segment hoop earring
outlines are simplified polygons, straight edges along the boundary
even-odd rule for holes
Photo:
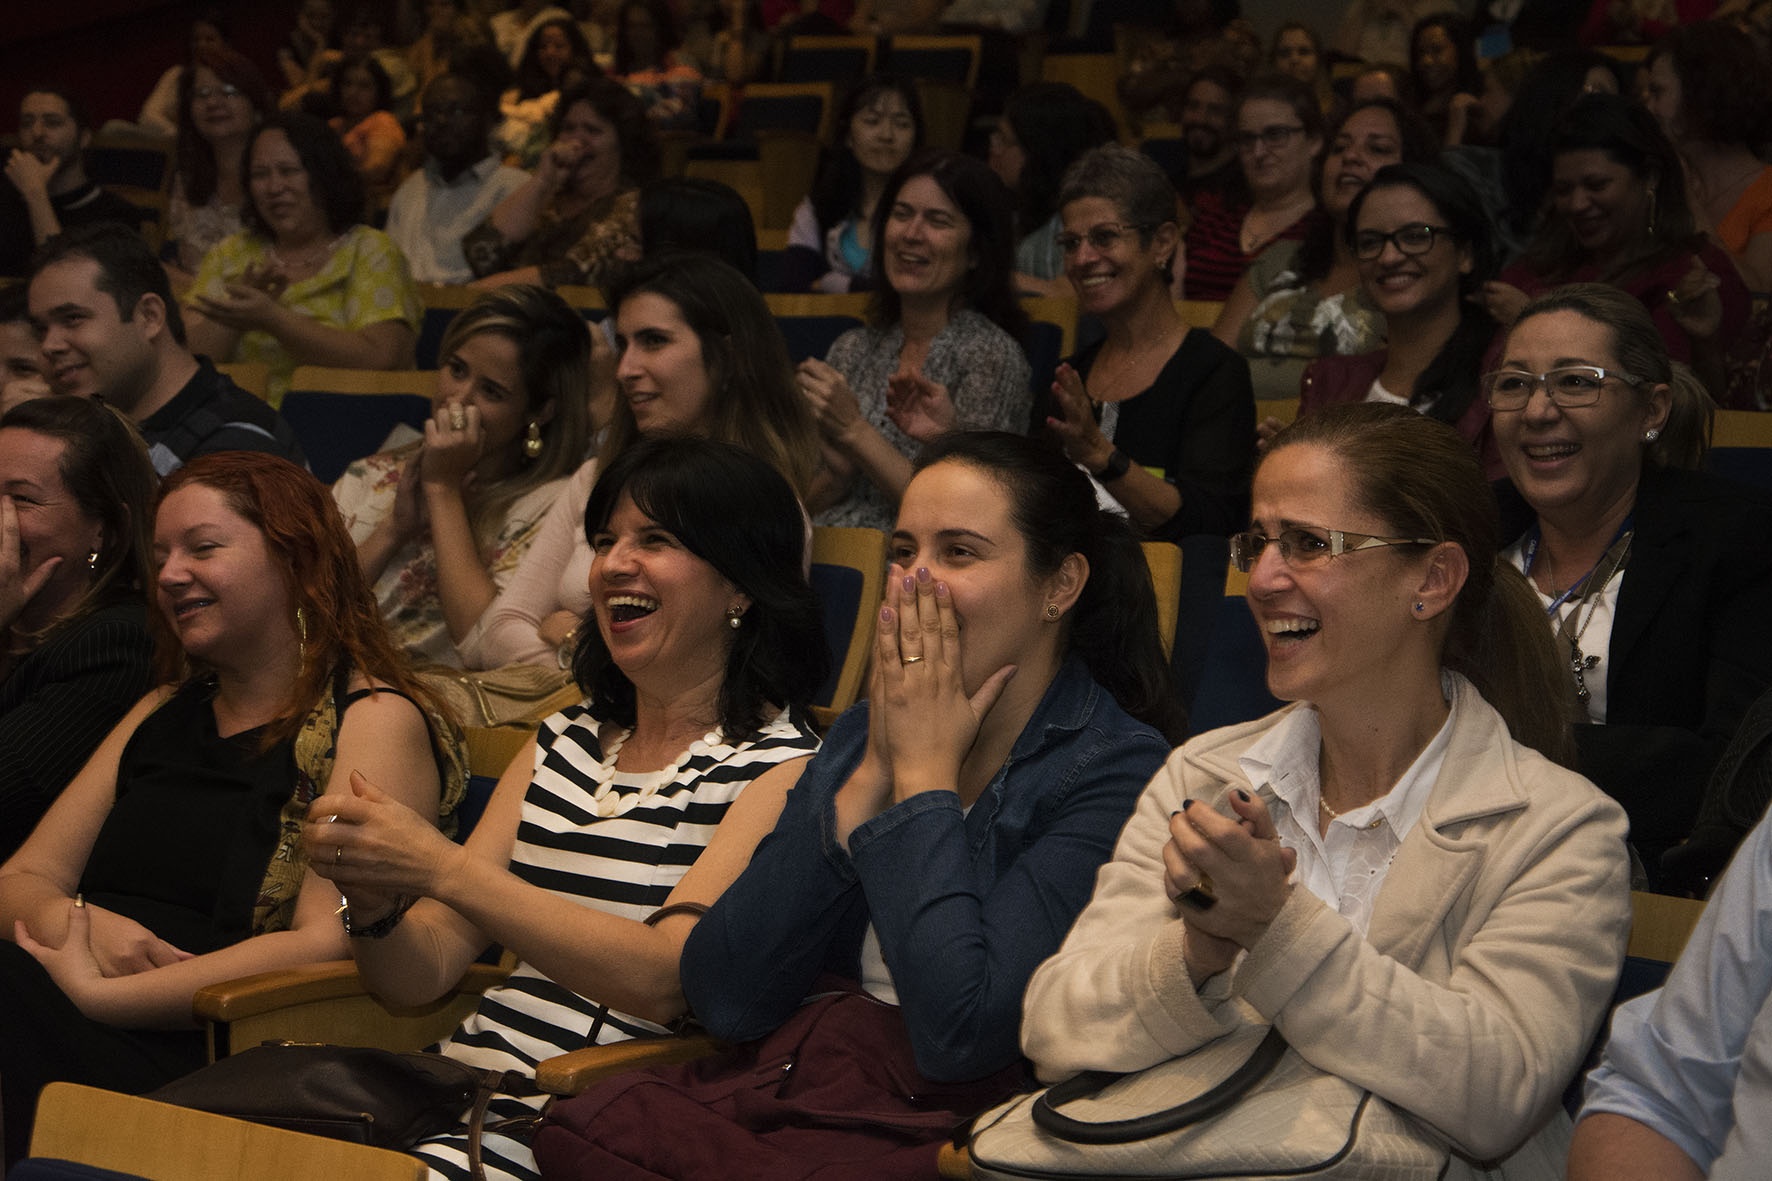
[[[544,447],[539,420],[532,419],[528,424],[523,449],[526,460],[533,461],[541,455]]]

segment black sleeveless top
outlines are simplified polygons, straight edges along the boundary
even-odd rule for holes
[[[279,833],[279,813],[297,783],[292,738],[261,751],[262,727],[224,738],[218,735],[212,702],[213,683],[196,681],[186,683],[139,725],[122,754],[117,777],[117,798],[88,856],[80,888],[89,901],[137,921],[163,939],[196,955],[238,942],[249,935],[257,895]]]

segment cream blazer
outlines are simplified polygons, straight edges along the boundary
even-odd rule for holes
[[[1169,816],[1190,798],[1213,802],[1226,789],[1257,790],[1241,772],[1237,757],[1286,713],[1205,734],[1172,754],[1147,789],[1082,914],[1058,953],[1034,972],[1026,995],[1021,1042],[1043,1080],[1053,1081],[1089,1068],[1131,1072],[1183,1054],[1221,1035],[1238,1019],[1237,997],[1276,1025],[1308,1062],[1373,1091],[1442,1136],[1454,1155],[1449,1177],[1561,1178],[1570,1125],[1559,1103],[1606,1013],[1626,946],[1630,917],[1626,822],[1621,808],[1586,780],[1512,741],[1501,718],[1463,677],[1455,677],[1451,745],[1420,820],[1400,845],[1375,904],[1367,940],[1309,891],[1297,887],[1267,931],[1236,967],[1195,992],[1184,965],[1179,911],[1164,892],[1162,856]]]

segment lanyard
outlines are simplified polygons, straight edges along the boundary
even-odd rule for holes
[[[1605,554],[1586,572],[1565,590],[1555,596],[1546,609],[1547,616],[1553,616],[1579,592],[1625,534],[1632,531],[1634,520],[1634,512],[1627,516],[1609,543]],[[1521,556],[1522,572],[1529,577],[1541,536],[1539,523],[1534,522],[1528,532]]]

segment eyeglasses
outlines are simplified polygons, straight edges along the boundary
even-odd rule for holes
[[[1432,251],[1437,237],[1442,235],[1455,239],[1457,234],[1450,227],[1425,224],[1405,225],[1392,233],[1368,230],[1355,233],[1353,247],[1356,258],[1365,261],[1375,260],[1382,254],[1387,243],[1395,246],[1405,256],[1420,256]]]
[[[1239,572],[1249,573],[1268,544],[1277,544],[1282,561],[1292,567],[1315,566],[1347,553],[1378,547],[1439,544],[1433,539],[1387,537],[1313,527],[1294,527],[1283,530],[1276,538],[1252,531],[1233,535],[1230,539],[1230,560]]]
[[[1057,244],[1063,254],[1067,256],[1075,254],[1085,241],[1096,251],[1103,253],[1113,250],[1128,234],[1148,232],[1155,227],[1144,225],[1133,225],[1114,223],[1106,223],[1091,228],[1083,234],[1061,232],[1056,237]]]
[[[1285,146],[1294,135],[1304,134],[1307,130],[1301,125],[1271,125],[1258,131],[1239,131],[1230,137],[1241,152],[1253,152],[1259,144],[1276,150]]]
[[[223,83],[216,86],[201,86],[192,90],[192,99],[200,101],[207,100],[213,97],[234,98],[241,96],[242,92],[239,88],[231,84]]]
[[[1607,379],[1616,379],[1633,386],[1641,383],[1640,379],[1622,370],[1583,365],[1557,367],[1538,374],[1512,369],[1492,372],[1483,376],[1481,382],[1487,402],[1493,411],[1515,411],[1525,409],[1536,390],[1542,389],[1558,408],[1573,408],[1596,404]]]

